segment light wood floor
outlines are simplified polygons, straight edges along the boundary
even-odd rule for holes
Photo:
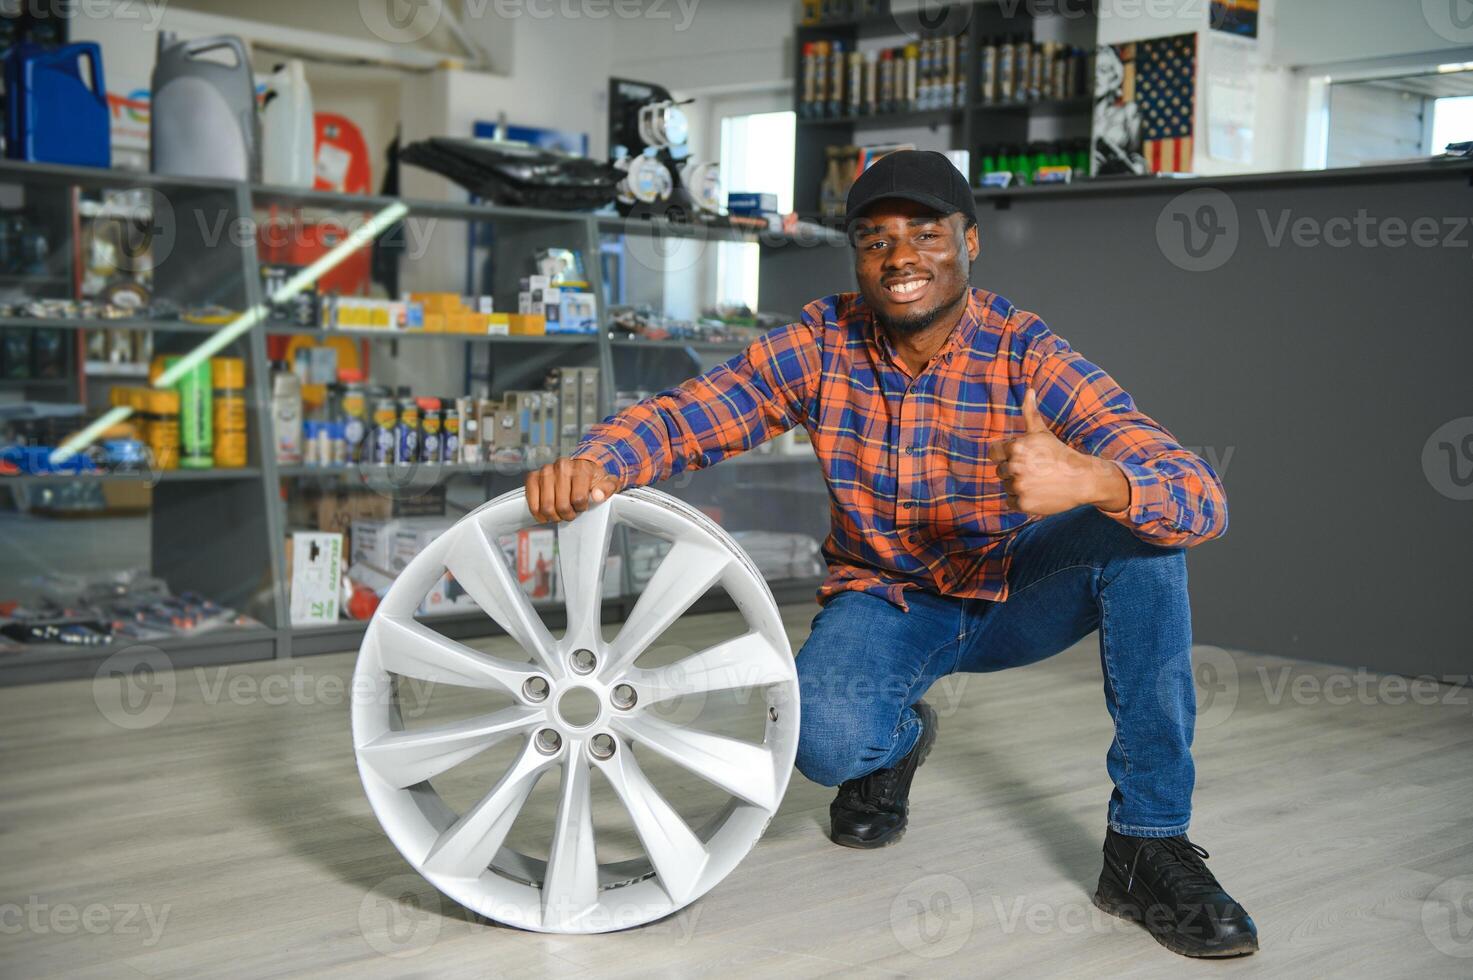
[[[874,853],[836,848],[824,837],[830,791],[795,775],[779,814],[752,855],[710,894],[677,916],[638,930],[591,937],[541,936],[472,920],[421,883],[381,833],[358,785],[346,717],[352,654],[175,674],[172,707],[153,726],[129,731],[108,720],[118,710],[87,681],[0,691],[0,975],[21,977],[510,976],[1163,976],[1209,975],[1424,977],[1473,976],[1473,691],[1443,688],[1435,694],[1455,704],[1416,704],[1395,684],[1378,693],[1376,679],[1324,682],[1346,672],[1249,655],[1205,652],[1213,700],[1202,704],[1194,837],[1213,852],[1212,868],[1259,922],[1262,952],[1228,963],[1188,963],[1091,907],[1109,785],[1102,764],[1109,733],[1093,641],[1038,666],[1010,673],[943,679],[929,695],[942,715],[941,741],[914,785],[910,831],[900,845]],[[694,647],[734,629],[733,615],[683,620],[677,640]],[[786,609],[795,649],[806,634],[813,606]]]

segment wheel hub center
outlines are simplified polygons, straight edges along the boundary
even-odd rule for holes
[[[557,701],[557,712],[560,719],[569,726],[575,728],[585,728],[593,724],[600,714],[600,700],[593,690],[584,686],[575,686],[568,689]]]

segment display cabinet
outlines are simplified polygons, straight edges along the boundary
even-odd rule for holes
[[[839,239],[823,231],[797,235],[467,203],[406,201],[408,212],[393,233],[313,285],[324,293],[351,292],[367,277],[378,295],[436,291],[489,299],[496,310],[516,310],[521,278],[535,271],[531,257],[551,248],[577,254],[597,306],[597,329],[591,333],[519,336],[333,327],[328,329],[294,306],[278,307],[216,356],[235,359],[243,372],[231,394],[244,409],[244,458],[185,467],[108,458],[97,448],[62,472],[39,474],[12,454],[0,476],[0,515],[7,558],[0,580],[1,623],[19,607],[57,609],[127,596],[131,588],[179,613],[156,629],[121,628],[112,643],[89,645],[69,637],[7,642],[0,656],[0,685],[95,674],[104,663],[124,671],[143,661],[179,667],[352,649],[360,640],[365,621],[345,614],[329,622],[292,623],[292,535],[321,525],[320,509],[351,495],[377,515],[434,512],[448,521],[522,482],[528,463],[502,459],[381,466],[362,461],[280,458],[273,415],[273,373],[307,349],[331,348],[365,385],[442,400],[540,388],[551,369],[583,367],[598,377],[598,418],[616,409],[619,398],[675,383],[739,351],[753,330],[652,340],[615,329],[613,308],[632,298],[664,313],[678,291],[697,310],[714,297],[705,274],[667,258],[684,243],[710,250],[736,248],[760,275],[800,246],[837,260]],[[277,265],[300,267],[358,224],[397,200],[123,172],[0,162],[0,207],[12,233],[0,241],[0,328],[16,356],[0,386],[0,407],[12,425],[17,415],[54,412],[64,417],[25,423],[27,441],[52,446],[78,427],[78,412],[94,418],[121,397],[114,389],[146,389],[157,358],[183,354],[271,296]],[[810,452],[755,452],[665,485],[735,530],[820,539],[827,523],[822,480]],[[620,619],[632,605],[654,556],[649,542],[621,538],[603,615]],[[812,597],[816,566],[772,558],[774,591],[785,600]],[[434,613],[435,630],[457,638],[496,632],[495,625],[477,609]],[[781,554],[791,540],[748,539],[754,555]],[[555,595],[536,602],[554,626],[561,607]],[[143,402],[130,422],[142,436],[153,415]],[[114,601],[99,605],[121,621],[135,607]]]

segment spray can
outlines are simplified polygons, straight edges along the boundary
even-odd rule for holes
[[[360,462],[372,454],[367,442],[369,427],[368,400],[366,388],[360,372],[343,370],[338,373],[342,385],[337,422],[342,426],[348,462]]]
[[[452,463],[457,461],[460,452],[461,418],[456,401],[451,399],[443,400],[444,407],[442,411],[442,461]]]
[[[214,464],[220,467],[239,468],[247,465],[247,418],[245,388],[245,364],[242,358],[224,357],[210,360],[213,389]]]
[[[370,437],[370,460],[372,464],[387,465],[395,462],[398,443],[397,425],[398,413],[396,404],[392,398],[382,398],[375,402],[373,417],[373,426]]]
[[[437,463],[441,461],[443,437],[441,425],[440,402],[438,398],[421,398],[416,400],[419,413],[420,439],[419,446],[419,460],[429,463]]]
[[[403,389],[398,404],[398,424],[397,431],[396,462],[403,463],[416,462],[419,458],[420,424],[420,412],[417,404]]]
[[[177,384],[180,401],[180,442],[181,448],[180,467],[190,469],[214,468],[213,443],[211,370],[209,362],[202,362],[183,376]],[[172,356],[165,359],[165,368],[173,367],[180,359]]]

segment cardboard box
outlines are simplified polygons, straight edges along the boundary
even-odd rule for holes
[[[597,367],[577,368],[581,380],[579,400],[579,421],[580,437],[591,427],[599,422],[601,418],[599,405],[600,373]]]
[[[294,532],[291,537],[291,574],[289,584],[291,622],[293,626],[331,624],[338,622],[341,581],[343,566],[343,537],[339,534],[312,532]]]
[[[545,316],[534,313],[507,314],[508,327],[510,335],[543,335],[547,333]]]
[[[473,611],[480,608],[451,575],[447,572],[429,591],[418,607],[417,614],[428,616]]]
[[[480,405],[477,399],[466,397],[456,398],[456,408],[460,417],[460,439],[459,462],[476,463],[482,462],[482,429]]]
[[[514,569],[524,594],[534,600],[551,600],[553,596],[553,581],[556,570],[556,532],[552,529],[534,528],[517,532]]]
[[[503,407],[498,409],[493,417],[492,426],[496,434],[494,447],[497,452],[507,449],[521,449],[521,437],[520,414],[512,408]]]

